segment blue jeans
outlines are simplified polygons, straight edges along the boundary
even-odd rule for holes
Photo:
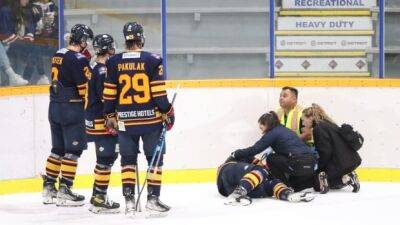
[[[6,50],[3,44],[3,43],[0,42],[0,69],[4,69],[10,65],[10,62],[6,53]]]

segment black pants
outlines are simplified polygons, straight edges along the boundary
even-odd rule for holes
[[[292,165],[291,166],[291,161],[289,157],[281,154],[273,153],[275,154],[270,154],[267,158],[267,163],[269,167],[271,173],[273,177],[279,179],[288,186],[293,188],[296,191],[300,191],[309,187],[313,187],[314,181],[314,174],[312,174],[301,176],[296,175],[298,171],[295,171]]]
[[[73,154],[79,157],[82,153],[83,150],[87,149],[86,134],[84,122],[84,108],[82,103],[66,103],[50,102],[49,107],[49,119],[51,131],[52,144],[52,148],[51,152],[58,155],[62,157],[63,155],[68,153]]]

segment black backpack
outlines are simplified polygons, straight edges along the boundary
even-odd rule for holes
[[[342,124],[340,128],[339,129],[339,133],[341,136],[345,141],[354,151],[358,151],[362,146],[364,142],[364,138],[363,137],[359,132],[355,131],[351,125],[347,124]]]

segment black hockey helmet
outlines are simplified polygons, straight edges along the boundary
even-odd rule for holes
[[[87,42],[88,39],[93,39],[93,32],[87,25],[81,24],[75,24],[71,29],[70,43],[73,44],[81,44]]]
[[[133,41],[137,43],[140,47],[143,47],[145,42],[145,37],[143,31],[143,27],[139,24],[136,22],[129,22],[124,25],[123,30],[124,37],[126,41]]]
[[[110,51],[115,51],[115,47],[114,40],[112,36],[108,34],[98,34],[100,35],[96,35],[93,40],[93,45],[96,55],[103,55],[109,52]]]

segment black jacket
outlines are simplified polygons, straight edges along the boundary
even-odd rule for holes
[[[308,146],[298,137],[296,133],[289,129],[281,125],[279,125],[271,130],[264,134],[259,141],[258,141],[252,146],[245,149],[241,149],[235,152],[235,155],[240,156],[236,158],[243,158],[257,155],[258,154],[270,147],[277,153],[287,156],[292,155],[313,154],[312,149]]]
[[[361,159],[359,155],[356,151],[352,150],[339,134],[339,127],[335,124],[331,123],[327,121],[322,121],[314,126],[313,133],[314,140],[316,149],[319,155],[319,160],[318,165],[319,171],[325,171],[330,179],[338,178],[342,176],[355,170],[361,163]]]

